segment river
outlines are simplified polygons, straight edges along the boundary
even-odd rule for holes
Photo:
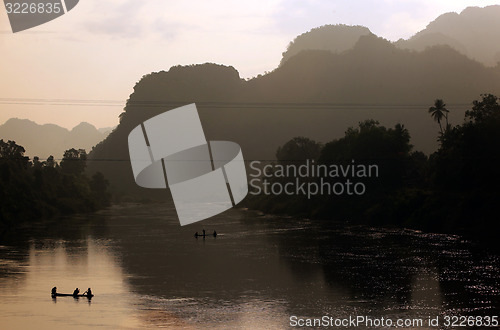
[[[236,208],[208,220],[180,228],[173,206],[166,204],[135,205],[129,204],[113,207],[92,215],[80,215],[4,233],[0,238],[0,323],[2,329],[101,329],[178,328],[285,329],[290,327],[292,315],[298,319],[332,317],[339,319],[360,316],[391,319],[425,319],[439,316],[441,324],[446,316],[499,316],[500,296],[500,255],[486,247],[458,236],[423,233],[419,231],[337,224],[262,215]],[[93,299],[66,297],[50,298],[50,289],[56,285],[59,292],[68,293],[79,287],[82,292],[91,286],[95,295]],[[193,233],[204,229],[209,233],[216,229],[218,237],[194,238]]]

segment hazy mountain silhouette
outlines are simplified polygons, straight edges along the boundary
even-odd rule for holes
[[[488,66],[495,66],[500,60],[500,44],[495,40],[500,40],[500,5],[495,5],[482,8],[476,7],[468,7],[459,14],[453,12],[441,15],[424,29],[407,40],[401,39],[394,43],[398,48],[418,51],[422,51],[429,47],[439,45],[448,45],[459,52]],[[280,65],[301,52],[309,50],[325,50],[335,53],[341,53],[354,47],[360,37],[372,34],[368,28],[360,26],[334,25],[326,25],[311,30],[300,35],[291,42],[283,55]]]
[[[493,66],[500,62],[500,26],[500,5],[494,5],[482,8],[476,7],[468,7],[459,14],[455,13],[447,13],[440,16],[421,31],[408,40],[400,40],[395,44],[401,48],[421,51],[427,47],[439,44],[446,44],[466,55],[483,63],[486,65]]]
[[[357,42],[361,36],[369,35],[372,34],[368,28],[361,26],[350,26],[341,24],[339,25],[327,25],[317,28],[315,28],[308,32],[302,34],[295,38],[288,46],[286,51],[282,53],[283,57],[281,61],[281,65],[295,55],[305,50],[327,50],[335,53],[339,53],[351,49]]]
[[[106,135],[106,136],[110,134],[111,132],[115,127],[104,127],[102,128],[98,128],[98,131],[101,133]]]
[[[353,48],[338,54],[323,50],[302,51],[268,74],[246,81],[242,79],[234,68],[215,64],[177,66],[165,71],[145,75],[136,85],[121,116],[120,124],[88,157],[100,160],[89,164],[90,171],[100,170],[109,179],[114,189],[123,191],[135,186],[128,158],[127,136],[133,128],[149,118],[170,109],[193,102],[197,104],[207,139],[235,141],[241,145],[246,160],[274,160],[276,148],[295,136],[306,136],[317,141],[326,142],[342,136],[347,128],[371,117],[389,127],[401,122],[409,130],[416,149],[429,153],[437,149],[438,128],[426,111],[436,98],[443,98],[451,111],[450,121],[457,124],[462,121],[464,112],[481,93],[500,93],[500,68],[488,68],[447,46],[432,47],[420,52],[399,49],[389,41],[370,34],[360,38]]]
[[[316,50],[304,51],[293,57],[275,71],[250,84],[256,85],[257,94],[267,97],[272,89],[273,100],[312,102],[330,102],[356,104],[422,104],[438,95],[455,103],[468,102],[482,91],[500,87],[496,70],[486,68],[481,64],[470,59],[447,46],[435,46],[418,53],[398,49],[387,40],[370,35],[361,37],[352,49],[340,54]]]
[[[56,158],[62,157],[64,151],[71,148],[84,149],[88,151],[94,146],[105,138],[110,133],[103,133],[90,124],[83,122],[76,126],[71,130],[52,124],[40,125],[32,121],[25,119],[11,118],[2,125],[0,125],[0,138],[6,140],[12,140],[21,145],[26,149],[26,154],[31,157],[38,156],[42,159],[45,159],[52,154]]]

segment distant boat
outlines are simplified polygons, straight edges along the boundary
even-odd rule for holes
[[[194,236],[196,238],[201,237],[205,237],[210,236],[217,237],[218,234],[215,232],[211,234],[201,234],[195,233]]]
[[[76,295],[70,294],[58,293],[54,293],[56,294],[51,294],[52,299],[53,298],[60,297],[86,297],[90,299],[94,296],[93,294],[89,295],[85,294],[80,294]]]

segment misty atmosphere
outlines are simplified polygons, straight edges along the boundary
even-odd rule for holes
[[[109,127],[97,129],[93,125],[83,122],[69,130],[54,124],[39,125],[32,121],[25,119],[12,118],[0,126],[0,135],[2,139],[15,141],[25,147],[26,151],[25,155],[31,158],[36,156],[40,158],[45,159],[52,155],[59,157],[67,150],[71,148],[90,150],[98,143],[107,137],[113,128]]]
[[[232,61],[221,62],[209,54],[191,62],[191,55],[148,71],[131,70],[138,77],[123,84],[124,76],[116,75],[128,97],[120,100],[103,66],[91,84],[96,86],[89,99],[70,93],[57,97],[29,92],[33,85],[26,81],[26,94],[11,91],[25,78],[10,76],[6,67],[1,82],[7,86],[0,96],[0,306],[0,323],[7,329],[27,329],[38,323],[41,329],[138,328],[179,328],[276,329],[342,326],[322,323],[323,315],[341,320],[359,316],[416,322],[405,328],[455,328],[465,319],[464,328],[497,328],[500,302],[499,200],[500,166],[500,43],[500,5],[464,7],[456,12],[433,11],[431,20],[403,37],[388,39],[376,24],[359,25],[357,20],[331,20],[295,34],[276,55],[272,69],[251,72]],[[234,208],[183,227],[179,225],[178,203],[171,189],[150,189],[139,186],[133,166],[129,135],[137,126],[142,130],[147,161],[154,161],[146,122],[185,105],[195,103],[206,141],[230,141],[240,145],[248,182],[248,193],[241,203],[234,203],[229,169],[221,169]],[[12,35],[0,35],[0,48],[15,37],[36,38],[35,28]],[[81,11],[87,15],[90,9],[76,1],[58,24]],[[112,33],[134,34],[111,19],[109,27],[95,26]],[[161,183],[169,187],[167,156],[160,163]],[[362,324],[356,327],[390,329],[397,324]],[[114,75],[111,63],[123,60],[103,52],[109,59],[109,77]],[[209,149],[213,173],[218,169],[213,149]],[[76,91],[84,83],[75,75],[73,79]],[[50,70],[72,72],[65,62],[61,69]],[[254,54],[275,50],[254,48]],[[56,50],[56,40],[46,48]],[[175,36],[161,36],[176,43]],[[147,61],[146,48],[140,65]]]

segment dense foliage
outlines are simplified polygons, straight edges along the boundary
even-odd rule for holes
[[[436,116],[434,108],[430,113],[440,126],[440,149],[428,158],[425,154],[412,150],[409,133],[401,124],[387,129],[372,120],[361,122],[357,128],[349,128],[343,138],[328,143],[322,148],[318,143],[302,137],[293,139],[277,150],[278,162],[288,162],[293,159],[300,163],[305,163],[305,159],[314,159],[320,164],[345,164],[355,160],[357,164],[377,164],[380,170],[379,177],[363,179],[368,191],[361,196],[330,196],[320,195],[311,197],[278,195],[250,197],[246,205],[270,212],[372,224],[389,224],[435,231],[452,231],[483,235],[498,235],[500,227],[496,217],[498,213],[500,174],[500,108],[497,96],[485,94],[480,101],[474,101],[472,109],[466,112],[464,124],[452,127],[448,123],[443,130],[442,122],[443,116]],[[444,109],[445,103],[437,99],[434,107]],[[301,142],[302,149],[297,147],[297,141]],[[296,178],[287,178],[290,182]],[[320,156],[309,157],[316,154]]]
[[[108,183],[100,172],[89,178],[84,173],[87,158],[85,150],[69,149],[65,153],[59,165],[51,155],[45,162],[36,157],[32,161],[24,155],[25,149],[12,141],[0,140],[0,226],[16,224],[36,219],[62,214],[93,211],[108,205],[110,200],[107,190]]]

